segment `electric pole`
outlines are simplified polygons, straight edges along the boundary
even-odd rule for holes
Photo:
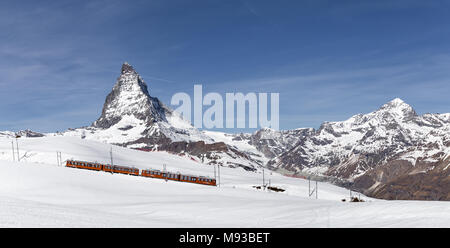
[[[218,177],[219,181],[218,179],[219,183],[219,184],[218,184],[220,188],[220,181],[221,181],[220,178],[220,166],[218,163]]]
[[[18,145],[18,138],[20,138],[20,136],[16,136],[16,140],[17,154],[18,162],[20,162],[19,148]]]
[[[111,164],[113,167],[113,158],[112,145],[110,148],[110,156]]]
[[[266,187],[265,184],[264,172],[264,168],[262,168],[263,184],[264,189],[264,191]]]
[[[163,164],[163,172],[165,176],[165,180],[167,183],[167,177],[166,164]]]
[[[311,181],[309,175],[308,178],[308,183],[309,181],[308,187],[309,185],[308,190],[308,196],[310,197],[311,196],[311,192],[310,187],[311,189],[310,183]]]
[[[114,170],[113,159],[112,144],[110,148],[110,153],[111,167],[111,173],[114,174]]]
[[[60,166],[62,165],[62,159],[61,152],[57,151],[56,153],[57,157],[57,165]]]
[[[12,149],[13,161],[15,161],[15,154],[13,140],[11,141],[12,145]]]
[[[316,179],[316,186],[315,190],[316,194],[316,199],[318,199],[318,183]]]

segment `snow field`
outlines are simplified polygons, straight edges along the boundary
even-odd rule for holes
[[[283,193],[270,192],[253,189],[253,185],[262,185],[262,173],[248,172],[242,169],[220,168],[221,178],[221,187],[215,187],[125,175],[56,166],[56,151],[61,151],[63,160],[72,159],[109,163],[111,145],[72,137],[45,137],[41,138],[19,138],[20,155],[28,154],[19,162],[12,162],[11,139],[0,137],[0,227],[450,227],[450,202],[385,201],[363,197],[368,202],[360,203],[341,202],[341,199],[349,197],[349,190],[325,183],[319,183],[319,199],[308,198],[308,180],[286,177],[266,169],[265,180],[271,180],[272,185],[286,189]],[[133,166],[142,169],[150,168],[161,169],[165,163],[168,171],[214,177],[214,168],[183,157],[162,152],[142,152],[112,145],[114,164]]]

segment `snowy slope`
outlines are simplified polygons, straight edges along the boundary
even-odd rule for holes
[[[307,180],[286,177],[266,171],[266,180],[270,179],[272,184],[287,189],[284,193],[265,192],[254,189],[253,185],[261,184],[262,175],[241,169],[221,168],[221,187],[215,187],[100,172],[68,168],[56,165],[56,151],[61,151],[63,160],[70,158],[104,162],[109,162],[111,145],[68,137],[19,138],[19,153],[27,156],[20,162],[12,162],[11,139],[3,137],[0,141],[0,220],[1,227],[420,227],[450,227],[450,202],[381,201],[363,197],[368,202],[360,203],[341,202],[341,198],[348,198],[349,191],[324,183],[319,183],[319,200],[307,198],[308,184]],[[162,168],[162,164],[167,164],[167,170],[209,176],[213,176],[214,172],[211,166],[198,163],[177,155],[172,155],[165,152],[144,152],[113,146],[114,164],[132,165],[141,168]]]

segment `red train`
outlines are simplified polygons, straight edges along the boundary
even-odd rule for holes
[[[183,182],[187,182],[200,184],[207,185],[216,186],[216,179],[201,176],[185,175],[179,173],[165,172],[158,170],[149,169],[140,171],[142,172],[139,175],[139,169],[134,167],[120,166],[107,164],[103,164],[91,162],[70,160],[67,160],[66,167],[85,169],[108,172],[125,174],[130,175],[147,177],[163,179]]]

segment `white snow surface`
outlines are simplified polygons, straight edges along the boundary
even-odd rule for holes
[[[367,202],[353,203],[348,202],[349,190],[325,183],[319,183],[318,199],[308,197],[308,180],[287,177],[266,170],[265,179],[270,180],[272,185],[286,189],[283,193],[268,192],[255,189],[251,186],[262,184],[262,173],[248,172],[242,169],[220,168],[220,187],[216,187],[169,181],[71,168],[57,165],[56,151],[62,152],[62,160],[72,159],[110,163],[110,150],[112,146],[114,164],[133,166],[141,169],[150,168],[161,169],[165,163],[168,171],[207,176],[214,176],[214,167],[196,162],[181,156],[169,154],[165,152],[144,152],[74,137],[58,137],[18,138],[21,162],[13,161],[11,138],[0,136],[0,227],[450,227],[450,202],[414,201],[391,201],[377,200],[362,196]]]

